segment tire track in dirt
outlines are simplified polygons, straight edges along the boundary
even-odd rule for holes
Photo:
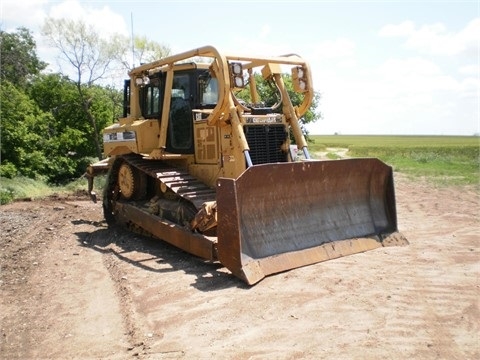
[[[475,359],[475,354],[471,353],[462,358],[458,355],[463,353],[463,349],[475,347],[473,343],[463,343],[462,337],[469,337],[467,333],[454,333],[455,326],[459,321],[471,323],[470,329],[474,326],[479,314],[471,311],[477,301],[475,292],[468,286],[455,284],[456,274],[449,276],[444,269],[449,265],[427,260],[424,264],[414,266],[395,273],[395,278],[388,281],[391,289],[388,299],[390,304],[389,311],[383,314],[385,321],[383,333],[386,345],[392,348],[403,349],[402,356],[407,356],[415,358],[430,358],[433,351],[442,358],[455,359]],[[416,249],[410,249],[412,256],[416,257]],[[412,299],[418,299],[413,304]]]
[[[133,252],[136,246],[135,234],[120,227],[109,227],[108,231],[98,234],[93,234],[88,240],[89,246],[96,250],[101,252],[104,266],[108,272],[114,286],[116,295],[119,302],[121,315],[129,345],[126,349],[130,355],[139,358],[148,352],[148,334],[142,334],[141,330],[142,326],[141,322],[136,311],[136,306],[132,297],[132,290],[129,281],[130,277],[129,268],[125,266],[125,260],[128,259],[128,253]],[[117,244],[122,244],[123,248]]]
[[[1,287],[3,300],[1,321],[2,333],[0,348],[4,357],[28,357],[28,350],[31,344],[38,342],[39,334],[29,325],[37,315],[35,309],[36,298],[31,296],[19,298],[16,294],[28,293],[27,289],[32,286],[31,281],[32,274],[43,263],[45,250],[49,248],[48,240],[51,234],[57,227],[55,220],[63,207],[53,207],[54,212],[47,212],[45,206],[32,203],[32,207],[28,209],[15,209],[10,211],[0,212],[0,222],[2,229]],[[20,306],[24,309],[19,312],[9,310]],[[22,323],[22,327],[10,326],[19,322]],[[16,330],[11,332],[7,331],[8,328]],[[46,217],[41,215],[46,213],[50,215]]]
[[[82,243],[88,233],[102,231],[101,222],[92,203],[71,201],[58,198],[51,198],[30,203],[14,203],[1,208],[0,214],[1,224],[17,224],[15,218],[20,219],[18,231],[10,231],[12,246],[4,246],[8,238],[2,234],[2,299],[2,338],[1,349],[2,359],[42,359],[95,358],[122,359],[121,350],[124,343],[116,311],[116,299],[108,294],[111,288],[110,280],[101,266],[101,260],[98,255],[85,250]],[[12,276],[16,278],[21,277],[22,281],[13,283],[7,282]],[[4,223],[3,218],[10,219]]]
[[[462,241],[457,241],[464,228],[472,228],[472,224],[479,223],[478,215],[473,212],[459,214],[457,211],[463,208],[474,209],[475,205],[465,207],[465,203],[478,203],[479,198],[476,192],[462,192],[460,197],[454,197],[451,188],[425,188],[426,184],[417,183],[418,187],[398,187],[399,206],[410,243],[407,257],[401,260],[406,265],[399,268],[391,282],[393,297],[396,305],[394,314],[385,314],[386,320],[384,335],[388,344],[403,349],[409,349],[406,355],[416,358],[429,358],[434,352],[436,357],[452,359],[475,359],[479,357],[478,348],[469,331],[478,330],[478,320],[480,316],[478,297],[478,243],[479,231],[461,236]],[[433,222],[418,223],[418,218],[437,219]],[[453,218],[458,226],[452,233],[451,222]],[[432,197],[436,200],[432,206],[424,206],[432,203]],[[459,277],[463,277],[465,281],[458,283]],[[465,325],[461,328],[457,327],[459,322]],[[409,199],[404,204],[401,199]],[[417,303],[411,303],[416,297]],[[417,344],[411,343],[413,338]],[[399,182],[404,183],[402,177]],[[478,349],[472,351],[465,349]]]
[[[116,293],[119,300],[122,317],[128,340],[130,345],[127,350],[131,352],[133,356],[137,356],[141,353],[144,353],[146,349],[145,344],[139,330],[135,316],[135,311],[131,296],[131,291],[125,283],[128,277],[124,271],[122,271],[117,259],[111,254],[105,254],[103,257],[103,262],[110,275],[115,287]]]

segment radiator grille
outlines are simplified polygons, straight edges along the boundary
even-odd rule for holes
[[[247,141],[250,148],[250,155],[253,165],[280,162],[288,162],[287,152],[282,151],[281,147],[286,140],[288,135],[285,129],[284,125],[279,124],[277,125],[245,125],[244,130]]]

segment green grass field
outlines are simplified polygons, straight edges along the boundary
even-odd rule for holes
[[[392,166],[395,171],[404,173],[413,177],[424,177],[437,184],[454,185],[469,185],[480,186],[480,137],[468,136],[367,136],[335,135],[327,136],[314,135],[310,136],[313,142],[309,146],[309,150],[312,155],[328,148],[349,148],[347,155],[353,157],[376,157]]]

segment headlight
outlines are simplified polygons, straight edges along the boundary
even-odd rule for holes
[[[299,80],[298,84],[299,90],[304,91],[306,91],[306,82],[302,80]]]
[[[149,84],[150,82],[150,78],[148,76],[144,75],[143,77],[139,77],[135,78],[135,82],[137,86],[144,86]]]
[[[297,75],[299,78],[303,78],[304,76],[304,69],[300,67],[298,67],[297,70]]]
[[[241,63],[232,63],[231,66],[232,73],[235,75],[242,75],[243,72],[242,65]]]
[[[231,63],[230,66],[230,72],[232,83],[235,87],[239,88],[243,88],[245,85],[243,77],[243,68],[241,63]]]
[[[300,92],[306,92],[308,89],[308,82],[305,69],[302,66],[292,67],[292,77],[294,88],[295,91]]]
[[[234,78],[235,84],[235,86],[239,88],[244,86],[244,82],[242,77],[235,76],[237,77]]]

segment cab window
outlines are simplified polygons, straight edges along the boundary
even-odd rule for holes
[[[144,87],[141,91],[141,95],[142,101],[141,105],[142,109],[142,116],[145,118],[160,118],[161,112],[162,98],[161,94],[162,88],[162,82],[160,78],[156,77],[150,79],[150,83]]]
[[[211,77],[209,72],[200,75],[198,83],[199,85],[199,102],[202,107],[207,107],[210,105],[215,105],[218,101],[218,83],[217,79]]]

